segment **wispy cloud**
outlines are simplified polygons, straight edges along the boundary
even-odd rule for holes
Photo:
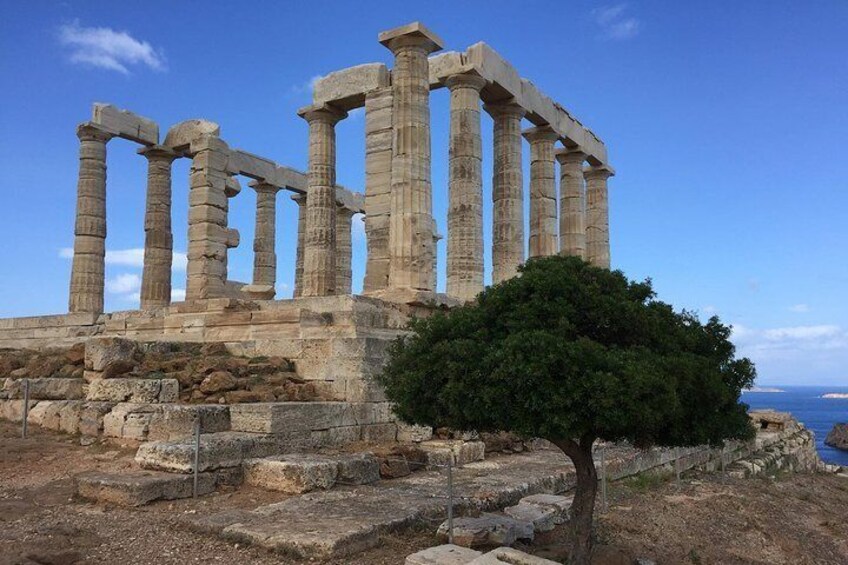
[[[324,76],[320,75],[315,75],[303,83],[293,85],[290,90],[294,93],[310,93],[313,91],[315,84]]]
[[[112,278],[106,280],[105,285],[106,291],[112,294],[131,294],[139,290],[141,286],[141,278],[138,274],[132,273],[121,273]]]
[[[109,265],[143,268],[144,248],[128,248],[130,249],[106,250],[105,263]],[[174,251],[172,267],[174,271],[185,271],[187,264],[187,256],[185,252]],[[59,249],[59,257],[69,259],[74,255],[73,248],[67,247]]]
[[[789,311],[797,313],[806,313],[810,311],[809,305],[802,303],[796,304],[789,307]]]
[[[636,18],[628,15],[628,6],[625,2],[613,5],[605,6],[594,9],[591,14],[595,22],[599,27],[603,38],[618,41],[630,39],[636,36],[641,31],[641,22]]]
[[[127,32],[105,27],[82,27],[77,20],[59,27],[59,43],[68,49],[69,60],[73,63],[118,72],[126,75],[130,74],[129,67],[136,65],[142,65],[157,71],[166,71],[165,60],[163,50],[154,48],[149,42],[136,39]]]
[[[848,349],[848,331],[835,324],[805,325],[762,329],[749,328],[740,324],[734,324],[732,337],[734,342],[742,351],[754,357],[768,356],[771,352],[782,353],[793,352],[791,353],[840,349]]]

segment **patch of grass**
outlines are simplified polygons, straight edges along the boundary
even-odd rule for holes
[[[641,492],[646,492],[655,489],[668,482],[676,476],[674,472],[665,471],[663,472],[644,472],[634,476],[622,479],[621,484],[626,487],[634,491]]]
[[[692,563],[697,565],[701,565],[703,562],[699,554],[693,547],[687,555],[687,557]]]

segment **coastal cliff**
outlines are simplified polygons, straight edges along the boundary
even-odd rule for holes
[[[835,448],[848,451],[848,423],[836,423],[827,436],[824,443]]]

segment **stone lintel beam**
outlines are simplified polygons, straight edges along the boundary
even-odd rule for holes
[[[159,141],[159,127],[154,121],[106,103],[94,103],[92,109],[92,116],[91,123],[110,133],[114,136],[119,137],[145,145],[157,145]]]
[[[385,64],[379,63],[369,63],[343,69],[329,74],[317,80],[313,87],[313,105],[320,105],[329,104],[347,111],[364,106],[366,93],[390,86],[390,74]]]

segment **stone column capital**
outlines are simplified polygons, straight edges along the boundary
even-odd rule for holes
[[[275,194],[284,187],[281,187],[263,180],[252,180],[247,184],[257,192],[269,192]]]
[[[429,54],[441,50],[444,44],[441,38],[419,22],[412,22],[412,23],[382,32],[378,36],[378,41],[390,50],[395,54],[405,49],[413,49],[422,50]]]
[[[526,110],[514,100],[508,100],[508,101],[493,103],[487,103],[483,105],[484,110],[493,117],[498,116],[517,116],[519,119],[524,117]]]
[[[141,155],[152,161],[164,161],[171,162],[180,156],[170,148],[162,145],[149,145],[141,148],[137,150],[137,154]]]
[[[305,193],[294,193],[290,198],[300,206],[302,206],[306,205],[307,199],[307,194]]]
[[[113,134],[89,122],[85,122],[78,125],[77,128],[76,133],[80,141],[99,141],[105,143],[114,137]]]
[[[559,139],[559,134],[553,130],[551,126],[547,125],[545,126],[540,126],[526,129],[522,132],[522,136],[530,143],[541,142],[550,142],[552,143]]]
[[[610,168],[604,165],[600,166],[590,166],[583,169],[584,178],[587,180],[593,180],[597,179],[601,180],[605,180],[614,175],[614,171]]]
[[[489,83],[488,81],[474,71],[452,75],[445,80],[445,84],[448,89],[452,91],[458,88],[470,88],[475,90],[478,92]]]
[[[561,149],[555,152],[555,156],[557,160],[561,165],[570,164],[582,164],[585,160],[588,154],[578,149],[564,148],[566,149]]]
[[[347,117],[348,112],[327,104],[316,106],[308,106],[298,109],[297,114],[311,124],[315,122],[325,123],[331,126],[333,126],[341,120]]]

